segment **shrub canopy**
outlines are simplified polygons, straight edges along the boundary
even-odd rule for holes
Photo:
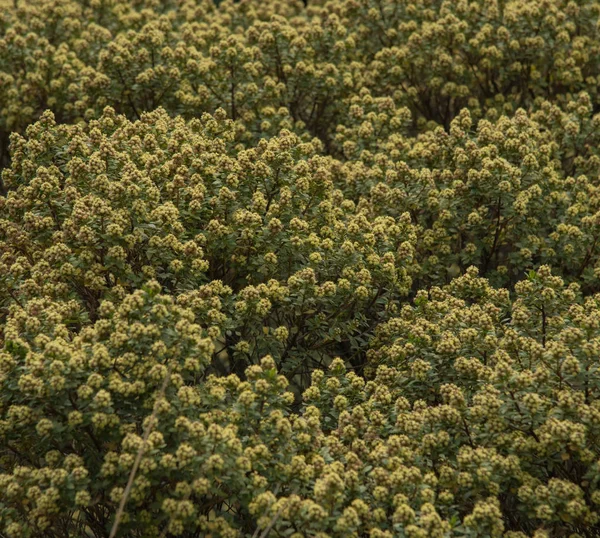
[[[233,1],[193,0],[0,0],[0,535],[15,538],[123,537],[304,538],[547,538],[600,536],[600,207],[599,2],[595,0],[492,1],[386,0]]]

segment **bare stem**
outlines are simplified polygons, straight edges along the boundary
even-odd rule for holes
[[[123,493],[115,519],[110,533],[109,538],[114,538],[116,534],[124,512],[125,506],[132,489],[134,479],[144,454],[149,436],[155,423],[158,410],[158,404],[163,398],[171,376],[171,366],[169,366],[166,376],[160,389],[159,394],[155,402],[152,414],[143,434],[143,441],[138,451],[125,489]]]

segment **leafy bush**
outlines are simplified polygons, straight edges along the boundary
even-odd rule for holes
[[[406,111],[394,109],[391,103],[378,102],[368,93],[350,108],[351,116],[362,118],[360,125],[339,129],[337,140],[349,156],[340,171],[340,182],[345,193],[375,214],[397,216],[408,211],[417,233],[416,254],[425,280],[418,279],[418,286],[447,282],[448,276],[474,264],[496,285],[511,286],[532,266],[550,264],[570,280],[579,280],[589,289],[597,291],[598,254],[596,249],[598,233],[595,176],[598,157],[593,141],[598,118],[591,116],[590,95],[583,94],[567,108],[578,111],[573,116],[545,103],[537,113],[529,114],[519,108],[512,117],[502,116],[495,121],[481,120],[476,123],[467,109],[463,109],[446,132],[440,127],[412,138],[404,135],[400,118]],[[384,108],[379,115],[370,108]]]
[[[23,129],[49,107],[62,123],[99,116],[107,104],[135,119],[144,111],[163,106],[171,113],[191,117],[223,107],[233,119],[242,120],[257,137],[273,122],[269,117],[283,106],[289,111],[289,122],[320,137],[328,150],[337,124],[344,122],[344,103],[364,88],[410,108],[418,124],[432,123],[447,127],[465,105],[471,108],[476,118],[533,106],[538,97],[564,104],[570,94],[585,90],[595,99],[600,73],[596,60],[600,44],[596,30],[600,9],[596,1],[568,2],[564,0],[497,2],[398,2],[394,0],[344,0],[311,2],[306,10],[300,0],[288,2],[251,0],[219,2],[218,9],[212,0],[128,1],[27,0],[7,6],[0,17],[0,80],[4,89],[0,98],[2,154],[5,163],[9,132]]]
[[[247,150],[235,145],[236,127],[222,112],[186,123],[181,119],[171,119],[163,110],[150,113],[134,124],[107,108],[102,117],[85,126],[55,125],[51,112],[27,129],[28,139],[13,135],[13,164],[2,174],[10,191],[0,204],[7,218],[0,220],[0,276],[3,284],[0,301],[24,303],[41,295],[57,300],[76,300],[81,307],[75,322],[78,328],[96,320],[103,299],[119,301],[149,278],[156,278],[181,304],[192,308],[200,325],[207,326],[222,348],[214,364],[221,373],[243,370],[270,353],[291,380],[304,385],[314,365],[324,365],[344,348],[360,362],[364,346],[377,321],[389,315],[392,299],[409,293],[414,234],[408,216],[373,216],[356,208],[331,181],[332,159],[318,155],[319,141],[303,143],[288,130]]]
[[[0,0],[0,535],[10,538],[128,537],[315,538],[538,538],[600,536],[600,240],[599,2],[595,0],[491,1],[301,0]]]
[[[2,434],[14,471],[2,475],[5,530],[10,535],[86,533],[105,535],[142,442],[142,427],[151,429],[123,521],[122,531],[134,536],[157,536],[165,529],[173,535],[203,533],[231,536],[269,528],[284,535],[465,536],[555,536],[567,532],[593,535],[598,531],[599,475],[594,448],[600,435],[597,402],[600,389],[596,363],[600,296],[582,298],[576,285],[567,286],[545,266],[517,285],[513,300],[505,289],[494,289],[472,269],[449,286],[419,293],[413,306],[404,306],[399,316],[380,326],[368,358],[374,376],[367,382],[335,358],[327,373],[315,369],[300,413],[289,410],[294,397],[270,356],[246,370],[244,382],[237,375],[207,378],[204,370],[213,352],[212,340],[193,320],[193,311],[180,307],[153,281],[124,299],[119,307],[107,301],[101,306],[101,319],[72,337],[66,325],[77,303],[31,300],[26,310],[14,308],[5,328],[5,348],[2,354]],[[164,397],[155,394],[168,375]]]

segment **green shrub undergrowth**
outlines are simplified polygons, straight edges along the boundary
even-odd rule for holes
[[[600,536],[600,2],[596,0],[266,0],[0,0],[0,535],[9,538],[208,538],[567,538]]]

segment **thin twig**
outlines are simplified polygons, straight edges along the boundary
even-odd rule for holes
[[[15,302],[21,309],[26,310],[23,304],[20,300],[10,288],[9,287],[8,292],[11,297]]]
[[[158,396],[155,402],[152,414],[144,432],[142,444],[138,451],[125,489],[123,493],[117,513],[110,533],[109,538],[115,537],[124,512],[125,505],[131,492],[134,480],[146,447],[147,441],[154,425],[158,410],[158,404],[163,398],[171,376],[171,365],[169,367]]]

